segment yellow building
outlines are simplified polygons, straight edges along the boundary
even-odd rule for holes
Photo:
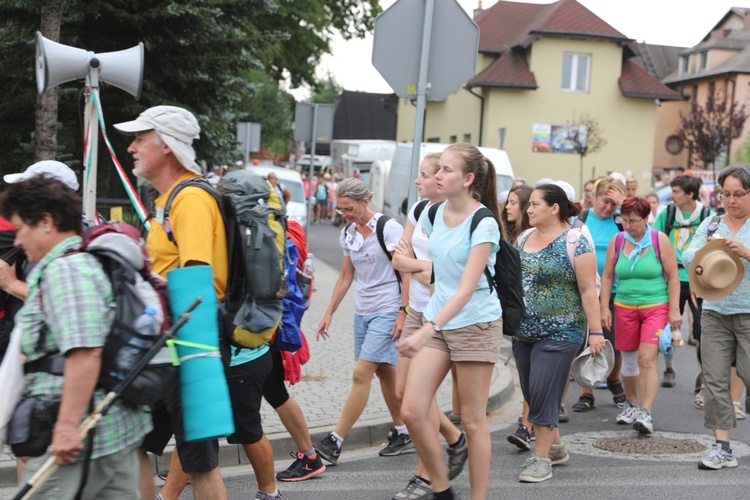
[[[532,183],[544,177],[570,182],[580,194],[581,180],[603,175],[612,170],[624,173],[629,171],[641,181],[640,195],[649,190],[653,159],[657,103],[682,97],[664,85],[636,62],[639,51],[636,43],[620,33],[575,0],[561,0],[547,5],[500,1],[488,9],[475,13],[475,22],[480,26],[480,41],[476,75],[444,102],[427,101],[424,134],[425,141],[448,142],[464,141],[488,147],[502,148],[507,151],[516,175]],[[607,142],[599,151],[585,156],[581,170],[581,157],[571,150],[569,126],[586,114],[599,122],[600,136]],[[397,135],[399,141],[413,141],[415,107],[403,98],[399,105]]]

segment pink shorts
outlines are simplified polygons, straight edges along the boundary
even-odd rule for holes
[[[642,306],[619,303],[615,301],[614,306],[615,340],[615,349],[621,351],[636,351],[642,343],[658,345],[658,336],[668,323],[668,315],[669,307],[667,303],[663,304]]]

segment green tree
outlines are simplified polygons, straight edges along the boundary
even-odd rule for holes
[[[125,152],[128,141],[108,127],[113,123],[133,118],[145,108],[159,104],[181,105],[195,113],[202,126],[201,139],[196,147],[199,157],[210,164],[230,162],[236,154],[235,131],[237,122],[247,115],[244,105],[257,93],[259,81],[258,73],[266,74],[278,81],[288,75],[293,85],[315,84],[314,71],[321,55],[329,50],[330,33],[340,31],[346,37],[359,36],[368,31],[380,9],[376,0],[65,0],[62,12],[59,43],[96,52],[120,51],[143,41],[145,50],[142,96],[138,102],[121,90],[101,84],[101,97],[108,132],[123,163],[128,166],[131,160]],[[4,89],[0,102],[0,146],[4,153],[3,171],[15,171],[34,160],[37,142],[48,138],[35,137],[36,86],[34,82],[34,32],[40,28],[41,9],[61,0],[4,0],[0,5],[0,46],[3,54],[0,87]],[[82,81],[59,85],[57,133],[55,144],[58,158],[64,155],[79,162],[82,157]],[[105,197],[111,185],[118,185],[111,168],[100,168],[98,191]],[[99,165],[110,163],[103,155]]]
[[[244,100],[240,106],[241,121],[249,121],[261,123],[261,146],[275,155],[286,154],[288,145],[292,140],[292,126],[295,101],[293,96],[282,88],[276,80],[264,73],[257,71],[248,78],[255,82],[255,90],[253,96]]]
[[[333,75],[328,71],[327,77],[315,84],[314,91],[310,99],[311,103],[330,104],[334,104],[338,101],[343,89],[338,83]]]

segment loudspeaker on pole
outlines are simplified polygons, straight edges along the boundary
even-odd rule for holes
[[[47,89],[66,82],[91,77],[90,85],[97,86],[99,81],[115,86],[134,96],[136,100],[140,98],[144,63],[144,49],[142,43],[125,50],[97,54],[92,52],[58,43],[45,38],[41,33],[36,32],[36,59],[35,70],[38,90],[40,94]]]

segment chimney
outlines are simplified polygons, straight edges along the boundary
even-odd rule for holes
[[[477,8],[473,11],[473,18],[476,19],[483,11],[482,0],[478,0],[478,4]]]

